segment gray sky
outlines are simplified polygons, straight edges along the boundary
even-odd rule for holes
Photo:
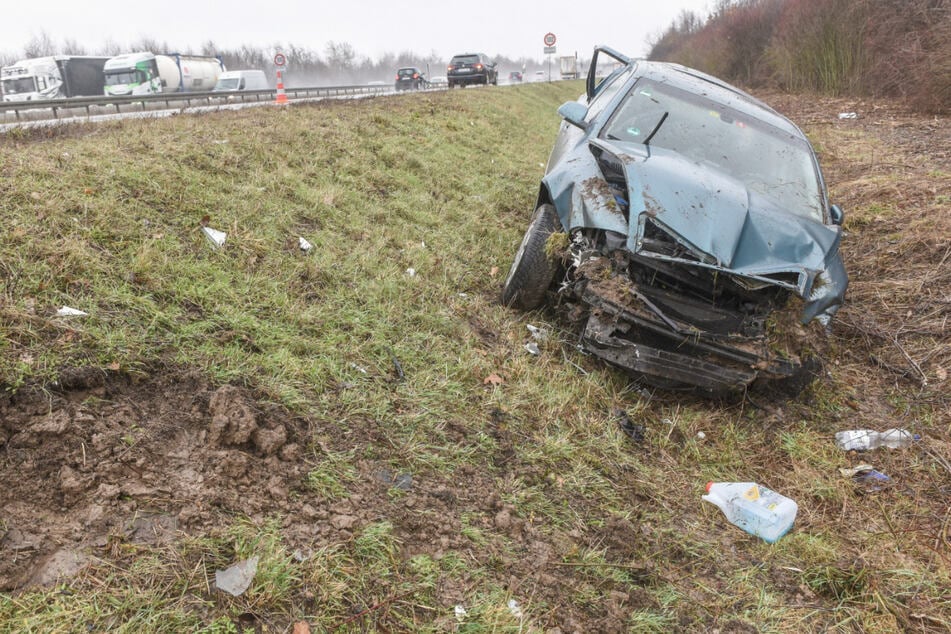
[[[168,42],[171,48],[196,50],[209,40],[226,49],[246,44],[264,48],[276,43],[290,43],[322,53],[328,41],[351,43],[359,55],[378,59],[383,53],[410,50],[424,55],[434,51],[447,59],[457,52],[471,51],[541,59],[544,33],[556,33],[558,54],[588,54],[595,44],[605,44],[633,56],[647,54],[647,39],[662,32],[684,8],[706,16],[714,0],[611,0],[591,3],[565,0],[525,3],[490,0],[428,2],[421,0],[354,0],[331,3],[324,0],[280,0],[269,2],[184,0],[164,0],[144,2],[125,0],[13,0],[5,2],[0,27],[0,52],[17,55],[31,38],[45,32],[59,45],[68,37],[91,51],[110,40],[121,46],[146,37]]]

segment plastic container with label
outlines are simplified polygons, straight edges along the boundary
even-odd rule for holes
[[[774,543],[788,532],[793,526],[798,509],[798,505],[795,501],[754,482],[709,482],[706,486],[706,494],[701,498],[719,507],[729,521],[746,532],[759,537],[768,543]]]

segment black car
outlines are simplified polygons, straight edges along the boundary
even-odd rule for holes
[[[580,327],[583,350],[661,387],[692,386],[711,393],[743,390],[756,379],[807,379],[816,366],[800,325],[815,320],[827,327],[843,301],[849,280],[839,251],[844,213],[829,201],[816,156],[806,136],[792,122],[755,98],[713,77],[682,66],[632,59],[606,47],[597,47],[591,62],[584,96],[561,106],[562,124],[541,183],[532,219],[503,288],[503,303],[528,311],[546,303],[559,307]],[[615,69],[602,79],[599,61],[605,57]]]
[[[397,70],[395,82],[395,91],[408,90],[418,90],[426,87],[428,83],[422,71],[416,67],[405,67]]]
[[[523,82],[523,76],[522,72],[518,71],[511,71],[509,74],[509,83]]]
[[[470,84],[497,85],[498,81],[498,73],[496,65],[486,55],[479,53],[466,53],[454,56],[447,67],[447,78],[449,88]]]

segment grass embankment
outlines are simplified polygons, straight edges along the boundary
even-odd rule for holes
[[[309,520],[292,513],[244,519],[240,507],[222,508],[220,527],[150,548],[113,534],[92,565],[58,587],[0,595],[0,630],[235,631],[247,627],[286,632],[295,621],[323,630],[597,631],[758,630],[790,631],[936,629],[951,625],[946,504],[948,436],[940,388],[911,391],[856,355],[861,343],[833,339],[828,378],[787,404],[722,404],[644,390],[575,351],[572,336],[548,313],[519,314],[497,305],[498,288],[526,223],[558,121],[555,108],[581,91],[576,83],[442,93],[78,128],[43,139],[31,132],[0,138],[3,297],[0,376],[10,391],[58,378],[64,368],[93,367],[113,377],[193,376],[250,387],[262,400],[283,404],[312,431],[303,459],[309,470],[292,493],[299,504],[316,510]],[[851,461],[831,444],[834,430],[866,426],[854,403],[873,384],[893,423],[925,435],[928,452],[911,450],[873,457],[898,484],[865,497],[836,470]],[[772,547],[746,536],[698,500],[706,480],[757,480],[799,501],[796,530]],[[214,570],[251,556],[260,556],[259,572],[247,594],[233,599],[213,589]],[[899,218],[902,209],[850,209],[857,233],[879,216]],[[830,129],[824,139],[846,163],[859,141]],[[537,358],[525,352],[527,322],[551,330]],[[614,411],[620,407],[646,431],[636,443],[619,430]],[[383,486],[374,475],[381,466],[412,478],[410,486]],[[215,251],[200,231],[202,222],[229,234],[224,248]],[[307,544],[291,529],[301,523],[320,524],[323,531]],[[351,519],[332,530],[325,519],[344,503]],[[88,312],[84,319],[52,316],[64,304]],[[176,513],[173,499],[131,501]],[[866,296],[865,314],[888,313]],[[315,246],[305,255],[297,246],[301,235]]]

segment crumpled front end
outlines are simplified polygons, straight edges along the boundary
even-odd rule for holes
[[[712,391],[737,390],[760,378],[793,377],[801,369],[798,357],[771,339],[770,326],[774,311],[783,311],[791,295],[802,297],[801,323],[816,319],[826,325],[841,304],[848,280],[838,252],[840,228],[791,215],[729,177],[688,162],[674,154],[626,146],[622,149],[601,142],[577,147],[544,178],[543,185],[566,229],[572,234],[572,266],[562,290],[584,310],[583,344],[590,353],[661,385],[690,385]]]

